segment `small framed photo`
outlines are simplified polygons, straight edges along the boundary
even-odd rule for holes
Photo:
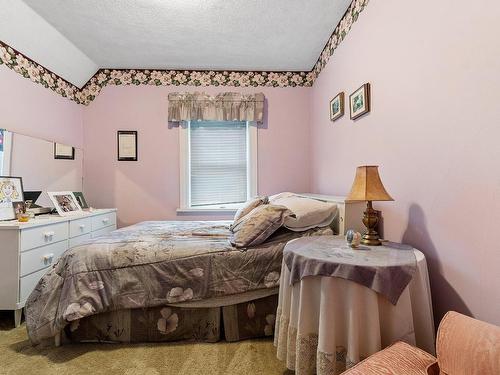
[[[118,151],[118,161],[138,161],[137,154],[137,131],[117,131]]]
[[[59,159],[74,160],[75,158],[75,148],[73,147],[58,143],[54,143],[54,159]]]
[[[26,206],[25,202],[13,202],[13,206],[14,212],[16,217],[19,217],[20,214],[26,213]]]
[[[353,120],[369,112],[370,112],[370,83],[366,83],[351,94],[349,98],[350,103],[350,118]]]
[[[74,195],[79,205],[82,209],[88,209],[89,207],[86,201],[82,192],[73,192]]]
[[[75,196],[74,196],[73,192],[69,191],[64,191],[60,192],[48,192],[49,197],[54,205],[59,215],[63,216],[67,216],[81,213],[82,210],[78,203]]]
[[[331,100],[329,104],[330,119],[331,121],[335,121],[336,120],[344,115],[344,92],[341,92]]]
[[[17,202],[24,202],[23,190],[22,177],[0,176],[0,220],[12,220],[16,218],[13,204]]]

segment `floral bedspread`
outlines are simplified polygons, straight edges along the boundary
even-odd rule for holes
[[[228,243],[230,221],[155,221],[136,224],[86,242],[65,252],[51,270],[43,276],[26,303],[26,320],[29,337],[34,344],[53,336],[71,322],[89,316],[109,311],[157,306],[229,295],[260,289],[276,287],[279,283],[283,247],[287,241],[300,236],[331,234],[330,228],[318,229],[297,233],[280,230],[263,244],[257,247],[241,250],[233,247]]]

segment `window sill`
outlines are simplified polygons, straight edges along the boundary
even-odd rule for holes
[[[231,204],[233,205],[221,206],[217,206],[195,207],[191,207],[179,208],[175,211],[179,214],[188,214],[217,215],[221,215],[228,214],[234,215],[241,205]]]

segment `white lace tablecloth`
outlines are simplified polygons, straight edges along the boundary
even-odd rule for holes
[[[274,343],[277,348],[277,357],[286,362],[286,366],[298,375],[314,374],[323,375],[339,374],[356,363],[396,341],[404,341],[434,354],[434,325],[428,274],[425,256],[419,251],[414,249],[417,262],[417,269],[411,281],[400,296],[396,305],[391,304],[385,297],[366,287],[355,282],[336,277],[322,276],[309,276],[290,286],[290,273],[284,261],[282,266],[278,307]]]

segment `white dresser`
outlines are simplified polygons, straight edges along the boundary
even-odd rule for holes
[[[22,309],[28,297],[40,279],[55,262],[64,251],[87,240],[107,233],[116,229],[116,209],[98,209],[93,211],[71,216],[46,215],[38,216],[26,223],[20,223],[16,221],[6,222],[0,222],[0,310],[15,310],[15,323],[16,327],[20,325]]]

